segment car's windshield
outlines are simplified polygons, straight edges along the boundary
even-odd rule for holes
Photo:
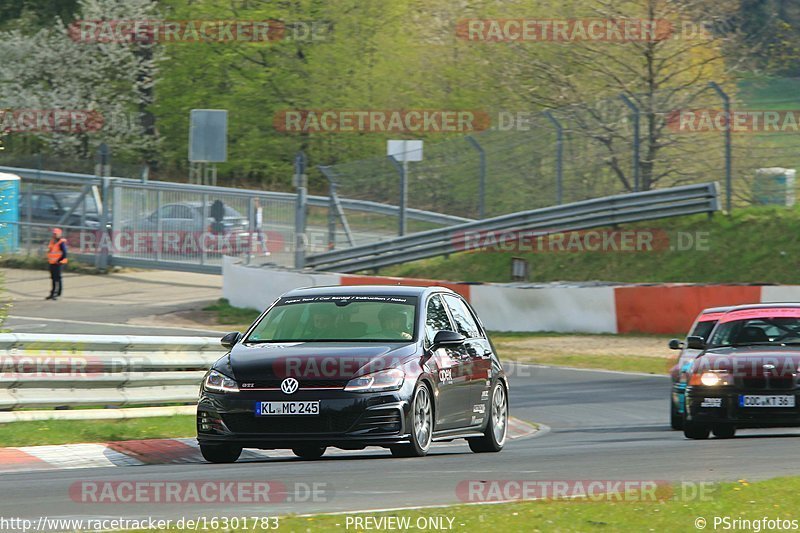
[[[713,332],[709,341],[710,346],[732,346],[765,345],[800,344],[800,316],[796,317],[757,317],[721,322]]]
[[[416,338],[416,297],[381,295],[322,295],[318,296],[282,298],[254,327],[244,342],[249,343],[280,342],[407,342]]]

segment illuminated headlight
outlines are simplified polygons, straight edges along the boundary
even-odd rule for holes
[[[700,385],[712,387],[723,385],[728,385],[732,382],[730,373],[724,372],[704,372],[701,374],[693,374],[690,379],[690,385]]]
[[[238,384],[232,379],[212,369],[207,375],[204,381],[204,387],[208,390],[218,392],[239,392]]]
[[[401,370],[396,368],[381,371],[354,378],[349,381],[345,387],[345,391],[354,392],[376,392],[396,390],[402,386],[405,376]]]

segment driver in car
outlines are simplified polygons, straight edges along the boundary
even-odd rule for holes
[[[311,314],[309,326],[309,338],[314,339],[327,339],[336,337],[335,326],[336,318],[333,310],[327,309],[323,306],[317,305],[311,306]]]
[[[380,337],[393,340],[397,339],[410,340],[412,336],[408,329],[408,322],[406,313],[392,305],[391,307],[385,307],[379,311],[378,316],[381,326]]]

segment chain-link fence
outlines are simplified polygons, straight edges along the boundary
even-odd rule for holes
[[[754,100],[741,95],[734,89],[724,90],[712,83],[631,95],[558,108],[545,113],[506,111],[495,115],[492,128],[456,139],[425,144],[423,161],[408,163],[408,207],[473,218],[481,218],[615,194],[717,180],[723,185],[723,196],[731,196],[732,206],[792,201],[795,186],[781,172],[765,173],[757,169],[777,167],[795,170],[800,164],[800,129],[791,125],[800,112],[786,108],[792,100]],[[375,201],[396,205],[400,203],[400,176],[398,167],[386,156],[325,166],[322,171],[335,184],[340,197]],[[727,111],[731,112],[730,152],[726,152]],[[725,108],[725,97],[730,97],[730,108]]]

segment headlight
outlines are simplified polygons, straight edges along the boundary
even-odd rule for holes
[[[345,387],[345,391],[354,392],[375,392],[395,390],[402,386],[405,376],[401,370],[397,368],[380,371],[351,379]]]
[[[724,385],[728,385],[732,383],[731,376],[728,372],[704,372],[701,374],[693,374],[690,379],[690,385],[701,385],[710,387]]]
[[[207,375],[204,381],[204,387],[208,390],[219,392],[240,392],[237,383],[232,379],[212,369]]]

